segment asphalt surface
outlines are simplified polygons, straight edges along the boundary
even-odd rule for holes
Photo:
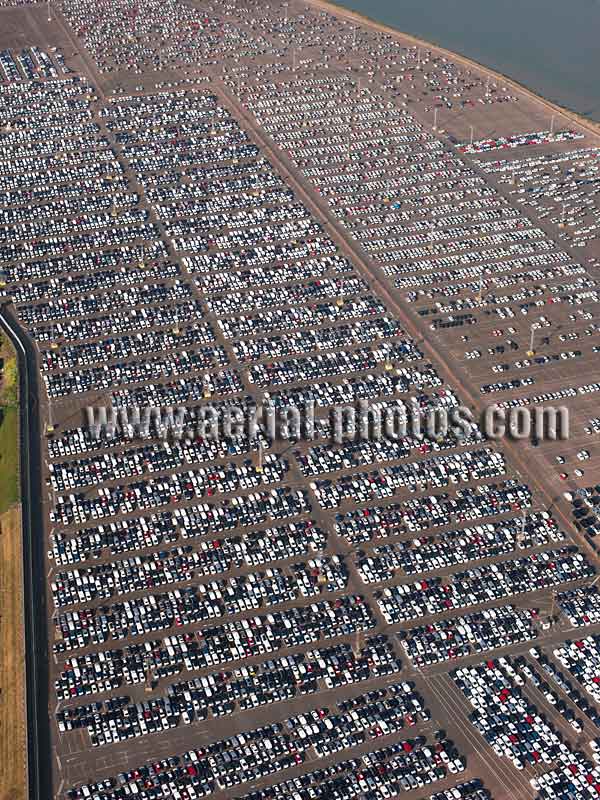
[[[56,614],[48,587],[59,571],[68,571],[73,565],[59,567],[45,555],[50,546],[49,514],[56,504],[56,493],[49,489],[47,443],[42,432],[50,418],[56,429],[55,437],[81,425],[84,406],[106,402],[109,391],[95,391],[54,400],[50,409],[38,385],[39,357],[48,351],[49,342],[31,340],[38,335],[38,325],[27,332],[19,331],[19,339],[25,349],[22,395],[33,400],[23,406],[23,452],[25,500],[27,629],[30,769],[31,797],[63,796],[67,787],[108,776],[175,753],[271,722],[323,703],[328,705],[393,680],[415,680],[433,713],[431,722],[403,732],[406,736],[422,732],[429,735],[438,727],[445,728],[467,759],[467,771],[460,776],[450,776],[430,789],[443,789],[471,776],[482,777],[495,798],[518,800],[535,795],[527,780],[532,774],[519,772],[485,745],[467,719],[468,705],[447,675],[452,664],[446,663],[419,670],[402,655],[404,667],[400,675],[320,692],[317,697],[300,697],[220,718],[214,718],[165,732],[91,749],[88,734],[82,729],[60,734],[55,721],[56,711],[116,694],[128,694],[134,703],[148,699],[143,685],[123,685],[114,692],[57,703],[53,685],[71,651],[48,656],[57,640],[54,623]],[[552,317],[552,351],[580,348],[586,351],[581,361],[560,361],[557,365],[492,373],[492,362],[521,360],[528,343],[530,317],[507,320],[479,315],[477,329],[469,329],[470,341],[461,341],[462,328],[431,332],[427,319],[414,313],[444,298],[443,284],[437,296],[407,303],[405,290],[395,288],[392,280],[366,252],[350,230],[344,228],[324,199],[316,191],[312,182],[257,121],[244,97],[250,88],[263,82],[295,79],[290,62],[310,61],[305,74],[318,74],[326,47],[306,46],[300,54],[290,51],[293,35],[284,29],[279,34],[267,31],[265,40],[273,47],[284,44],[284,68],[280,76],[267,55],[224,59],[220,62],[201,64],[198,86],[213,93],[268,158],[271,165],[337,246],[340,254],[345,255],[374,294],[383,300],[387,309],[425,352],[426,359],[435,365],[445,385],[451,385],[472,409],[482,409],[490,401],[529,395],[590,382],[598,373],[591,348],[594,338],[558,345],[557,332],[584,329],[586,319],[573,324],[567,315],[574,310],[566,304],[546,305],[542,311]],[[198,275],[184,266],[165,225],[147,196],[144,174],[131,168],[126,150],[100,114],[117,87],[126,97],[151,96],[160,80],[170,82],[184,78],[191,81],[192,67],[183,65],[157,74],[147,70],[102,72],[90,49],[81,46],[87,37],[70,24],[70,9],[63,9],[48,25],[44,9],[40,8],[0,10],[10,21],[0,45],[12,46],[57,44],[70,53],[68,64],[91,80],[99,99],[91,104],[92,115],[124,170],[129,190],[140,194],[139,208],[147,210],[170,259],[181,264],[181,279],[194,288],[194,297],[204,304],[209,296],[195,286]],[[534,509],[550,509],[562,527],[595,564],[597,559],[593,540],[574,528],[569,505],[562,498],[563,489],[594,483],[600,475],[600,451],[593,439],[580,430],[595,413],[593,395],[577,398],[571,404],[574,433],[568,443],[545,443],[537,449],[529,443],[505,441],[492,445],[508,457],[507,476],[525,480],[534,491]],[[541,129],[548,125],[548,109],[523,95],[518,101],[499,105],[474,105],[462,111],[439,109],[437,139],[442,141],[447,154],[456,154],[447,134],[465,140],[473,124],[476,138]],[[372,93],[396,104],[402,95],[395,91],[395,64],[385,63],[389,73],[368,72],[377,59],[367,60],[349,50],[335,55],[326,74],[360,78]],[[371,601],[373,586],[364,584],[355,566],[356,549],[333,532],[332,513],[314,501],[311,516],[329,535],[325,555],[343,555],[350,570],[346,590],[330,594],[332,600],[345,593],[364,594]],[[316,759],[255,783],[213,794],[219,800],[224,800],[355,754],[355,750],[325,759]],[[485,172],[484,165],[504,153],[481,157],[463,156],[463,161],[495,188],[511,207],[517,208],[511,188]],[[535,375],[537,383],[506,394],[480,395],[481,384],[527,374]],[[507,339],[493,336],[493,330],[515,324],[520,351],[492,358],[485,357],[487,347]],[[458,609],[405,624],[387,625],[374,598],[370,604],[378,626],[373,631],[394,635],[399,629],[458,616]],[[257,387],[248,382],[246,364],[239,365],[231,342],[215,324],[215,345],[223,348],[231,365],[240,368],[244,393],[257,395]],[[429,131],[432,123],[432,100],[419,97],[422,91],[406,85],[411,97],[410,113]],[[554,592],[547,590],[507,599],[522,608],[539,608],[541,614],[549,613]],[[540,632],[535,642],[547,649],[575,635],[563,618],[550,632]],[[561,482],[557,473],[563,469],[573,470],[581,447],[590,447],[593,457],[585,463],[585,478]],[[197,624],[104,644],[103,649],[196,629]],[[310,479],[303,477],[294,457],[287,453],[290,464],[284,484],[293,488],[305,487]],[[561,232],[555,224],[539,220],[535,209],[526,206],[521,210],[556,243]],[[588,261],[599,250],[597,241],[592,241],[582,250],[567,250],[574,260]],[[251,22],[237,17],[234,5],[222,17],[247,35]],[[526,155],[567,151],[579,143],[527,148]],[[280,11],[267,6],[264,19],[251,34],[273,25]],[[114,555],[105,550],[86,565],[101,565],[133,554]],[[530,644],[524,643],[490,655],[527,653]],[[414,581],[418,577],[398,574],[385,586]],[[485,90],[485,75],[479,77],[471,94],[475,98]],[[175,677],[162,679],[151,696],[162,694]],[[244,76],[242,88],[234,76],[240,60],[249,77]],[[466,351],[477,347],[485,354],[480,360],[467,360]],[[334,481],[359,470],[352,468],[325,475]],[[331,638],[331,642],[355,645],[355,636]],[[76,648],[75,655],[98,652],[97,645]],[[567,457],[568,467],[557,467],[555,457],[560,452]],[[224,576],[243,576],[257,569],[244,567]],[[389,502],[399,502],[415,496],[399,491]],[[79,607],[96,609],[107,601],[95,599]],[[284,610],[311,599],[281,603],[276,610]],[[587,740],[598,733],[586,719],[585,730]],[[237,620],[270,610],[264,609],[236,614]],[[375,747],[372,741],[356,749],[356,756]],[[510,558],[511,554],[484,560],[487,565]],[[458,566],[435,572],[443,577],[459,570]],[[114,520],[133,519],[139,513],[115,515]],[[451,297],[468,298],[474,293],[464,289]],[[584,634],[600,632],[599,625],[583,628]],[[423,796],[426,790],[408,793],[407,800]],[[586,134],[585,146],[598,144],[591,134]],[[479,663],[484,656],[477,654],[463,663]],[[127,599],[137,599],[146,592],[128,592]],[[365,545],[368,551],[381,542],[376,538]],[[179,540],[175,544],[197,544],[197,539]],[[545,546],[527,549],[529,555],[545,550]],[[498,605],[496,600],[466,611]],[[543,699],[534,693],[533,702],[543,707]],[[280,653],[305,651],[307,647],[297,647]],[[518,161],[523,155],[518,151],[508,155]],[[75,535],[77,525],[67,529],[67,536]],[[565,729],[565,723],[556,715],[558,728]],[[232,662],[226,669],[242,666],[243,662]],[[267,526],[256,524],[248,528],[248,532]],[[594,267],[585,267],[594,282]],[[497,290],[498,294],[510,294],[511,288]],[[335,386],[346,376],[330,379]],[[299,451],[306,454],[307,445],[299,444]],[[281,456],[286,447],[281,446],[274,448]],[[356,148],[362,147],[358,129]],[[333,22],[328,30],[340,33]],[[469,482],[474,487],[490,481]],[[423,460],[424,456],[411,457],[411,461]],[[106,485],[123,482],[115,478]],[[568,242],[561,242],[561,248],[568,249]],[[584,308],[594,309],[592,300]],[[397,640],[393,647],[401,654]],[[353,508],[348,502],[341,510]],[[207,315],[213,323],[217,315]],[[178,87],[163,87],[170,92]],[[541,343],[535,349],[544,352]],[[215,669],[201,670],[202,675]]]

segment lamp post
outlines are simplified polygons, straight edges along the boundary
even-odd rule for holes
[[[529,349],[527,352],[527,357],[531,357],[536,354],[533,348],[535,328],[535,323],[532,323],[531,328],[530,338]]]

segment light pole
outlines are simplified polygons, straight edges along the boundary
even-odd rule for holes
[[[559,227],[563,230],[566,226],[566,205],[564,202],[562,205],[562,215],[561,220],[559,223]]]
[[[553,591],[552,594],[552,604],[551,606],[550,619],[552,625],[553,621],[555,610],[556,599],[557,591]]]
[[[362,629],[357,629],[355,636],[355,639],[353,647],[353,652],[356,660],[358,660],[361,652],[364,635]]]
[[[483,273],[480,277],[478,294],[477,297],[479,303],[481,303],[482,299],[482,295],[484,284],[484,282]]]
[[[256,468],[256,472],[260,474],[263,472],[263,448],[262,441],[259,437],[258,442],[258,464]]]
[[[48,410],[48,421],[46,430],[48,435],[54,433],[54,428],[52,408],[52,402],[49,390],[48,391],[48,387],[46,390],[47,394]]]
[[[517,546],[521,545],[525,538],[525,529],[526,511],[522,510],[521,520],[521,524],[519,532],[517,536],[517,541],[516,539]]]
[[[474,137],[474,127],[472,124],[470,127],[470,143],[471,147],[473,145]]]
[[[529,349],[527,352],[527,357],[531,357],[536,354],[533,348],[535,329],[535,323],[531,323],[531,331],[530,338]]]
[[[438,110],[437,105],[434,110],[434,119],[433,130],[437,130],[437,120]]]

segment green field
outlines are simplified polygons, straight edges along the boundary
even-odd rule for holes
[[[2,368],[0,380],[0,515],[6,511],[19,500],[19,470],[18,455],[19,433],[18,394],[18,371],[16,357],[14,350],[6,337],[2,336],[0,342],[0,357],[2,361]]]
[[[27,794],[24,669],[22,550],[21,521],[19,499],[19,445],[18,370],[16,355],[9,341],[0,333],[0,358],[3,366],[0,372],[0,613],[2,621],[0,628],[0,760],[3,772],[0,782],[0,800],[26,800]]]
[[[13,505],[9,511],[0,515],[0,606],[2,617],[0,632],[0,760],[2,771],[0,781],[0,800],[27,800],[26,731],[25,721],[26,716],[24,677],[23,593],[20,505]]]
[[[8,406],[18,406],[17,366],[16,357],[13,353],[4,358],[2,373],[1,386],[0,404]],[[5,351],[5,346],[1,349]]]
[[[0,426],[0,514],[6,511],[19,500],[19,475],[18,452],[18,431],[19,421],[18,408],[13,405],[0,408],[1,421]]]

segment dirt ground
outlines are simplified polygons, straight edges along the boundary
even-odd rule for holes
[[[0,621],[0,762],[2,766],[2,778],[0,784],[0,800],[25,800],[27,794],[24,677],[24,660],[22,574],[21,535],[21,509],[17,504],[0,516],[0,599],[1,614]]]

